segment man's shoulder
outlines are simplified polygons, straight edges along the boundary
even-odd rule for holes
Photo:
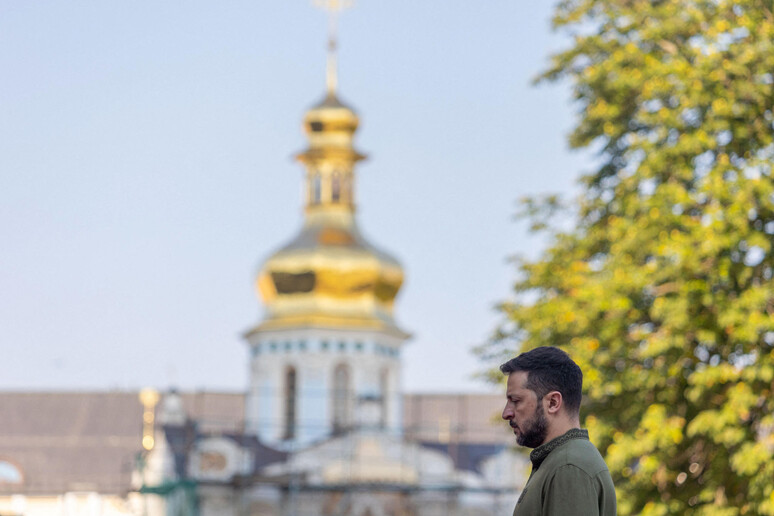
[[[589,441],[585,439],[573,439],[563,444],[549,455],[552,463],[552,469],[560,468],[563,466],[573,466],[593,477],[603,471],[607,471],[607,466],[603,458],[597,448]]]
[[[545,514],[563,516],[570,514],[581,515],[591,514],[606,516],[614,516],[616,512],[615,490],[610,473],[601,455],[595,446],[586,438],[574,438],[562,443],[550,452],[545,459],[533,473],[514,511],[514,515],[524,515]]]

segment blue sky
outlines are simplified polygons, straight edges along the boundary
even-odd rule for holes
[[[0,389],[107,389],[145,386],[241,390],[247,386],[247,349],[240,335],[259,320],[262,310],[252,286],[260,262],[295,234],[301,222],[302,168],[290,158],[306,144],[300,127],[304,111],[323,96],[327,16],[306,1],[56,1],[0,2],[0,303],[0,341],[4,354]],[[407,276],[396,306],[397,320],[414,335],[404,351],[404,387],[410,391],[456,392],[492,389],[470,378],[484,367],[469,351],[487,338],[499,320],[493,305],[507,297],[514,273],[506,258],[515,253],[533,253],[540,244],[512,219],[518,197],[547,192],[570,193],[589,159],[568,149],[566,139],[576,109],[565,86],[530,84],[563,40],[549,29],[550,2],[361,0],[340,18],[339,95],[362,116],[357,146],[371,158],[358,168],[359,224],[366,237],[402,261]]]

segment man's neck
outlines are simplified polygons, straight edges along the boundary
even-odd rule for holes
[[[580,425],[579,420],[557,420],[548,430],[546,437],[541,445],[551,441],[554,439],[563,435],[572,429],[580,429]]]
[[[588,440],[588,431],[577,428],[570,428],[567,432],[551,440],[544,443],[532,450],[530,454],[530,459],[533,465],[533,472],[538,469],[546,458],[557,448],[569,441],[576,439],[583,439]]]

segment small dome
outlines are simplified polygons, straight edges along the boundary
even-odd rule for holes
[[[188,418],[182,399],[177,390],[173,388],[162,397],[161,405],[158,417],[159,423],[163,425],[176,426],[184,426]]]
[[[320,103],[308,110],[304,118],[304,124],[305,128],[308,133],[315,133],[329,131],[346,131],[352,133],[357,129],[360,120],[354,110],[342,103],[334,93],[329,93]]]

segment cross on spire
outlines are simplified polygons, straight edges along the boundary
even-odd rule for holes
[[[337,38],[338,32],[337,17],[339,12],[352,6],[354,0],[314,0],[314,5],[328,11],[329,17],[329,27],[327,51],[326,82],[327,91],[329,95],[334,95],[337,87]]]

